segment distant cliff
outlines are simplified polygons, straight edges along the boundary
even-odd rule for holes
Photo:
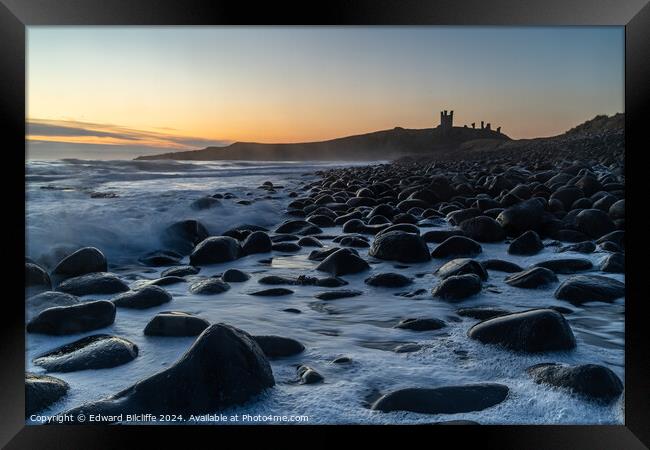
[[[407,156],[422,156],[441,149],[454,149],[466,142],[480,139],[492,142],[503,142],[511,139],[507,136],[492,130],[455,127],[445,133],[438,128],[426,129],[406,129],[397,127],[393,129],[317,142],[299,143],[266,143],[238,142],[222,147],[208,147],[202,150],[175,152],[156,155],[140,156],[137,160],[154,160],[163,159],[204,161],[223,160],[289,161],[294,160],[346,160],[350,161],[387,160]]]

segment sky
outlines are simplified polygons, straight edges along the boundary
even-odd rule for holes
[[[28,27],[27,34],[27,114],[29,147],[58,152],[71,147],[98,153],[116,150],[139,153],[195,149],[237,141],[274,142],[316,141],[392,128],[430,128],[439,125],[439,110],[454,110],[454,126],[486,120],[513,139],[556,135],[599,114],[610,115],[624,110],[624,27],[131,27]]]

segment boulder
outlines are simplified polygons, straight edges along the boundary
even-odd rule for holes
[[[347,248],[342,248],[335,251],[325,258],[316,268],[316,270],[329,273],[334,276],[344,275],[357,273],[371,269],[367,262],[362,259],[358,254]]]
[[[168,302],[172,300],[172,295],[168,293],[165,289],[155,285],[149,285],[139,289],[123,293],[111,299],[112,302],[118,307],[137,309],[144,309],[160,305]]]
[[[299,379],[300,384],[314,384],[319,383],[324,381],[324,377],[314,369],[310,367],[305,365],[298,366],[297,372]]]
[[[258,291],[249,293],[249,295],[258,296],[281,296],[290,295],[294,293],[294,291],[284,288],[272,288]]]
[[[230,289],[230,285],[222,280],[217,278],[207,278],[209,279],[200,280],[195,282],[190,285],[189,290],[192,294],[199,295],[212,295],[219,294],[225,292]]]
[[[625,254],[618,252],[617,253],[613,253],[607,256],[601,263],[600,270],[604,272],[615,273],[625,273]]]
[[[25,263],[25,287],[30,288],[36,288],[40,290],[49,290],[52,286],[50,278],[46,270],[42,268],[36,264],[27,262],[29,263]]]
[[[111,273],[102,272],[98,272],[67,279],[60,284],[55,290],[78,296],[97,294],[114,294],[130,290],[128,285],[122,281],[119,277]]]
[[[54,377],[45,375],[39,375],[27,372],[25,375],[25,418],[29,418],[30,416],[39,412],[50,406],[67,394],[70,386],[64,381]]]
[[[540,252],[544,247],[544,246],[539,236],[535,231],[529,230],[518,237],[511,242],[507,250],[509,254],[518,255],[534,255]]]
[[[260,231],[254,231],[246,237],[242,245],[242,254],[247,255],[261,253],[267,253],[271,251],[273,245],[271,240],[267,233]]]
[[[532,310],[504,315],[483,321],[473,326],[468,332],[468,336],[483,343],[499,345],[511,350],[531,353],[573,350],[576,346],[576,340],[568,323],[560,313],[551,309],[536,309]]]
[[[566,300],[574,304],[580,304],[591,301],[611,302],[625,295],[625,284],[619,281],[609,277],[597,275],[575,275],[562,282],[555,292],[555,297],[562,300]]]
[[[603,211],[596,209],[585,209],[576,216],[576,224],[578,231],[579,231],[593,238],[599,238],[606,234],[616,230],[616,226],[608,214]]]
[[[397,261],[405,263],[416,263],[430,261],[430,257],[428,248],[424,240],[418,235],[403,231],[390,231],[377,236],[373,242],[367,255],[380,259]]]
[[[460,223],[459,228],[463,231],[466,236],[479,242],[483,242],[487,243],[492,242],[499,242],[505,239],[506,235],[500,224],[493,218],[486,216],[478,216],[466,220]]]
[[[445,322],[441,320],[433,318],[408,318],[400,321],[394,328],[411,330],[414,331],[431,331],[440,329],[446,326]]]
[[[292,356],[303,352],[305,348],[301,343],[293,339],[274,335],[257,335],[259,336],[252,336],[255,341],[262,350],[266,357],[271,358],[279,358]]]
[[[529,289],[534,289],[546,286],[559,280],[553,271],[549,269],[541,267],[536,267],[507,276],[504,281],[508,284],[515,287]]]
[[[242,249],[238,241],[232,237],[224,236],[217,236],[207,238],[199,243],[194,249],[190,255],[190,265],[212,264],[236,260],[242,255]]]
[[[229,325],[219,323],[208,327],[196,340],[189,350],[172,366],[138,382],[132,386],[110,397],[74,408],[66,412],[74,417],[81,413],[87,416],[91,414],[114,415],[125,414],[180,414],[185,415],[215,412],[247,401],[275,384],[271,368],[260,347],[248,333]]]
[[[469,238],[462,236],[451,236],[440,244],[430,253],[433,258],[464,257],[472,257],[482,253],[482,246],[477,242]]]
[[[370,409],[384,412],[401,411],[429,414],[452,414],[475,411],[480,411],[500,403],[505,400],[508,395],[509,389],[505,385],[493,383],[481,383],[456,386],[449,386],[434,388],[411,388],[401,389],[384,395],[374,402]]]
[[[209,233],[203,224],[196,220],[184,220],[175,223],[167,227],[163,232],[161,238],[162,243],[168,247],[184,255],[190,254],[196,245],[208,237]]]
[[[236,269],[228,269],[222,274],[221,279],[225,282],[244,282],[250,279],[250,275],[243,271]]]
[[[561,388],[566,388],[589,399],[605,403],[610,403],[620,397],[624,389],[623,383],[613,371],[606,367],[593,364],[587,364],[572,366],[554,363],[541,363],[528,368],[527,370],[536,383],[542,383]]]
[[[567,258],[563,259],[556,259],[539,262],[532,265],[532,267],[542,267],[551,270],[557,274],[572,274],[578,272],[592,269],[593,265],[590,260],[578,258]]]
[[[543,222],[544,212],[544,206],[537,198],[531,198],[507,208],[499,214],[496,220],[502,227],[508,235],[517,236],[529,230],[536,230],[540,229]]]
[[[189,275],[195,275],[200,272],[200,268],[192,266],[187,265],[183,266],[172,267],[161,272],[161,277],[174,276],[179,277],[183,277]]]
[[[489,270],[502,272],[509,273],[513,273],[523,271],[524,269],[518,265],[514,263],[508,261],[496,259],[489,259],[480,262],[484,269]]]
[[[90,273],[99,272],[106,272],[108,267],[106,258],[100,250],[94,247],[85,247],[76,251],[59,262],[52,272],[53,275],[62,279],[67,278],[74,277]]]
[[[380,274],[377,274],[365,279],[365,283],[371,286],[380,287],[386,287],[393,288],[402,287],[408,285],[412,283],[412,279],[400,274],[394,273],[384,273]]]
[[[63,306],[50,308],[43,311],[34,318],[28,322],[26,329],[28,333],[37,333],[55,335],[61,335],[79,333],[90,331],[108,326],[114,322],[116,310],[115,304],[108,301],[101,300],[97,301],[87,302],[69,306]]]
[[[147,324],[144,330],[144,334],[150,336],[170,336],[175,337],[196,336],[200,334],[210,325],[208,321],[184,312],[172,311],[167,311],[156,314]]]
[[[42,367],[49,372],[70,372],[83,370],[111,368],[130,362],[138,356],[138,347],[128,340],[120,337],[100,334],[86,337],[54,349],[33,359],[35,365]]]
[[[443,299],[449,301],[455,302],[479,293],[481,290],[481,278],[475,274],[468,274],[451,276],[443,280],[432,289],[432,295]]]
[[[435,271],[436,275],[443,279],[447,278],[451,276],[467,274],[475,274],[480,277],[482,281],[487,281],[488,275],[484,268],[479,262],[469,258],[457,258],[446,263]]]
[[[81,301],[75,296],[61,292],[51,291],[47,291],[30,297],[26,299],[26,311],[28,319],[30,319],[46,309],[54,307],[67,306],[78,304]]]
[[[323,300],[333,300],[358,296],[363,295],[363,291],[345,289],[344,290],[328,291],[315,294],[314,297]]]

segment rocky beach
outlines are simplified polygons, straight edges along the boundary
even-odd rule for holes
[[[238,414],[309,417],[310,424],[623,424],[624,384],[625,207],[624,135],[621,116],[608,120],[597,118],[558,137],[520,141],[474,141],[429,155],[416,154],[385,162],[274,162],[82,161],[30,162],[27,167],[26,332],[26,421],[39,424],[38,415],[64,414],[104,417],[107,422],[130,423],[119,416],[152,414],[185,423],[192,415]]]

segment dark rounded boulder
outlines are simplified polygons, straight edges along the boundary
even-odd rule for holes
[[[459,228],[463,231],[466,236],[479,242],[489,243],[490,242],[499,242],[505,239],[506,235],[500,224],[494,219],[488,216],[478,216],[476,217],[465,220],[459,224]]]
[[[443,279],[447,278],[451,276],[467,274],[474,274],[480,277],[485,282],[488,278],[488,274],[479,262],[469,258],[457,258],[446,263],[435,271],[436,275]]]
[[[164,289],[155,285],[149,285],[139,289],[123,293],[111,299],[114,304],[119,307],[135,309],[144,309],[160,305],[168,302],[172,300],[172,295]]]
[[[511,313],[509,311],[497,308],[487,307],[473,307],[471,308],[459,308],[456,312],[459,316],[464,317],[468,317],[479,320],[485,320],[504,315]]]
[[[74,305],[80,303],[80,300],[75,296],[61,292],[53,291],[48,291],[26,298],[26,312],[29,319],[30,319],[46,309],[54,307]]]
[[[365,278],[365,283],[371,286],[380,287],[384,287],[393,288],[402,287],[408,285],[412,283],[412,279],[403,275],[395,273],[382,273],[380,274],[376,274],[366,279]]]
[[[609,255],[603,260],[600,266],[600,270],[604,272],[613,273],[625,273],[625,254],[618,252]]]
[[[553,271],[549,269],[541,267],[536,267],[507,276],[504,281],[508,284],[515,287],[529,289],[534,289],[546,286],[559,280]]]
[[[496,259],[488,259],[480,262],[484,269],[489,270],[510,273],[520,272],[524,270],[523,268],[516,264],[509,261],[502,260]]]
[[[578,272],[592,269],[593,265],[590,260],[578,258],[566,258],[562,259],[555,259],[539,262],[532,265],[532,267],[542,267],[551,270],[557,274],[572,274]]]
[[[469,274],[451,276],[443,280],[432,289],[432,295],[443,299],[449,301],[455,302],[479,293],[482,285],[480,277],[473,273]]]
[[[599,238],[606,234],[616,230],[616,226],[607,213],[597,209],[586,209],[577,214],[576,219],[577,230],[593,238]]]
[[[187,265],[185,266],[178,266],[163,270],[161,273],[161,277],[173,276],[182,277],[189,275],[194,275],[200,273],[200,268],[192,266]]]
[[[246,237],[242,245],[242,253],[245,255],[270,252],[272,248],[272,242],[268,234],[262,231],[254,231]]]
[[[293,234],[303,236],[321,234],[322,230],[317,226],[310,223],[306,221],[300,220],[290,220],[282,223],[275,231],[275,233],[282,234]]]
[[[59,262],[52,272],[53,275],[62,278],[68,278],[95,272],[106,272],[108,267],[106,258],[100,250],[94,247],[85,247],[76,251]]]
[[[296,243],[292,242],[282,242],[280,243],[276,243],[272,245],[272,250],[274,251],[286,253],[292,253],[300,251],[302,247]]]
[[[30,288],[38,288],[42,290],[49,290],[52,286],[50,278],[46,270],[42,268],[36,264],[32,263],[25,263],[25,287]]]
[[[453,236],[448,238],[437,246],[431,253],[432,258],[464,257],[470,257],[478,255],[482,252],[482,248],[479,243],[465,236]]]
[[[334,300],[359,296],[363,294],[363,291],[344,289],[343,290],[339,290],[322,292],[315,294],[314,297],[323,300]]]
[[[217,199],[209,196],[205,196],[197,199],[193,201],[190,205],[191,208],[195,210],[202,210],[211,208],[219,205],[222,203]]]
[[[190,265],[212,264],[236,260],[242,255],[242,248],[237,240],[228,236],[214,236],[201,241],[194,249],[190,255]]]
[[[189,288],[190,293],[197,295],[213,295],[222,293],[227,291],[230,289],[230,285],[222,280],[217,278],[208,278],[201,280],[197,281],[191,284]]]
[[[625,198],[617,201],[611,205],[608,211],[609,216],[614,220],[619,219],[625,219]]]
[[[500,403],[505,400],[508,395],[509,389],[505,385],[493,383],[481,383],[456,386],[449,386],[433,388],[408,388],[395,391],[384,395],[372,404],[371,409],[384,412],[401,411],[429,414],[451,414],[475,411],[480,411]]]
[[[49,372],[70,372],[83,370],[111,368],[130,362],[138,356],[138,347],[128,340],[120,337],[108,335],[91,335],[54,349],[33,359],[35,365],[42,367]]]
[[[292,356],[303,352],[305,348],[301,343],[294,339],[272,335],[257,335],[252,337],[262,350],[266,357],[271,358],[279,358]]]
[[[150,252],[137,259],[143,264],[152,267],[171,266],[179,264],[180,260],[182,259],[182,255],[174,251],[170,250],[160,250],[156,251]]]
[[[541,226],[543,222],[544,212],[544,206],[541,201],[535,198],[530,199],[509,207],[500,213],[496,220],[502,227],[508,235],[517,236],[529,230],[538,230]]]
[[[358,273],[370,269],[370,267],[367,262],[362,259],[359,255],[350,249],[346,248],[336,250],[325,258],[316,268],[316,270],[329,273],[334,276]]]
[[[512,241],[509,246],[507,252],[514,255],[534,255],[540,252],[544,247],[544,246],[538,234],[534,230],[529,230]]]
[[[550,199],[556,199],[560,201],[563,205],[565,211],[569,211],[573,203],[578,200],[585,196],[584,192],[579,188],[575,186],[566,186],[558,189],[552,194],[551,193]]]
[[[238,269],[231,268],[227,270],[222,274],[221,279],[225,282],[244,282],[250,279],[250,275],[247,273]]]
[[[574,304],[580,304],[591,301],[611,302],[625,295],[625,284],[619,281],[609,277],[597,275],[575,275],[563,281],[555,292],[555,297],[559,299],[568,301]]]
[[[184,312],[172,311],[167,311],[156,314],[147,324],[144,330],[144,334],[150,336],[164,336],[177,337],[196,336],[200,334],[210,325],[208,321],[199,317]]]
[[[552,351],[563,351],[575,349],[576,341],[572,331],[566,319],[557,311],[550,309],[535,309],[527,311],[500,316],[480,322],[469,329],[468,336],[486,344],[495,344],[514,351],[533,353]]]
[[[440,329],[446,327],[446,323],[441,320],[433,318],[408,318],[400,321],[394,328],[411,330],[414,331],[431,331]]]
[[[190,254],[195,246],[209,236],[208,231],[202,223],[196,220],[184,220],[175,223],[167,227],[163,232],[161,238],[161,242],[166,246],[184,255]]]
[[[554,363],[542,363],[530,367],[526,370],[533,378],[536,383],[542,383],[561,388],[566,388],[589,399],[605,403],[610,403],[620,397],[624,389],[622,381],[610,368],[593,364],[587,364],[572,366]]]
[[[170,367],[142,380],[110,397],[83,405],[65,412],[75,417],[82,413],[88,416],[92,414],[112,415],[127,414],[183,414],[212,413],[231,406],[242,404],[275,384],[271,368],[260,347],[248,333],[229,325],[219,323],[208,327],[196,340],[189,350]]]
[[[302,365],[297,368],[297,372],[299,379],[299,384],[314,384],[319,383],[324,381],[324,377],[314,369],[306,365]]]
[[[114,322],[116,311],[115,305],[111,302],[103,300],[87,302],[74,305],[55,307],[44,310],[29,322],[26,327],[27,332],[55,335],[61,335],[79,333],[90,331],[108,326]]]
[[[281,296],[290,295],[294,293],[292,290],[284,288],[270,288],[265,290],[250,292],[249,295],[258,296]]]
[[[461,236],[465,233],[461,230],[457,229],[455,230],[432,230],[425,232],[422,236],[425,242],[432,243],[440,243],[453,236]]]
[[[111,273],[103,272],[87,274],[65,280],[55,290],[78,296],[97,294],[113,294],[128,291],[130,287],[117,276]]]
[[[312,236],[307,236],[300,238],[297,242],[299,246],[304,247],[316,247],[320,248],[324,246],[323,245],[319,240]]]
[[[368,255],[379,259],[399,261],[405,263],[416,263],[430,261],[430,257],[428,248],[424,240],[419,236],[415,234],[402,231],[392,231],[383,233],[375,238],[369,250]]]
[[[25,418],[29,418],[30,416],[43,410],[50,406],[67,394],[69,387],[68,383],[60,379],[51,376],[34,374],[29,372],[25,374]]]

